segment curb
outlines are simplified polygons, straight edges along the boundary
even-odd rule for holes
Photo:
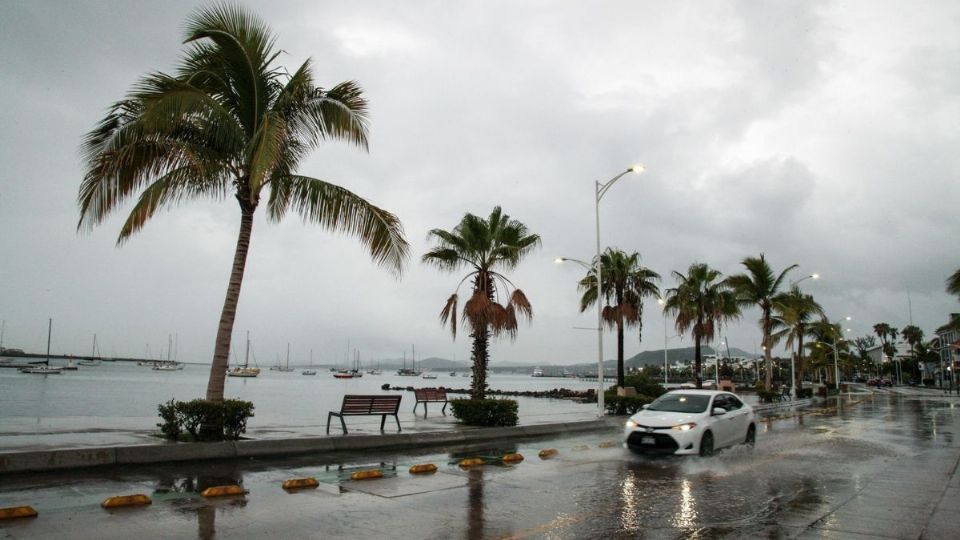
[[[758,413],[763,412],[784,409],[806,406],[810,405],[814,402],[814,398],[808,398],[792,401],[757,405],[753,406],[753,410]]]
[[[475,443],[546,436],[606,429],[623,423],[617,416],[586,421],[493,428],[475,428],[444,432],[403,433],[378,435],[354,435],[289,439],[249,440],[201,443],[174,443],[146,445],[64,449],[0,453],[0,475],[6,474],[121,465],[152,464],[189,461],[261,457],[278,457],[302,454],[311,454],[317,457],[338,452],[368,450],[392,450]]]

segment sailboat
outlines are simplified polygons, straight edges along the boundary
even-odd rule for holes
[[[302,376],[303,375],[310,376],[314,376],[318,373],[312,367],[313,350],[311,348],[310,353],[310,358],[309,369],[301,371]]]
[[[151,369],[155,371],[177,371],[183,369],[183,364],[171,359],[172,343],[172,336],[168,335],[167,361],[158,361]],[[161,349],[161,355],[162,353],[162,347]]]
[[[340,379],[357,378],[361,378],[363,375],[362,367],[359,358],[359,351],[355,349],[354,354],[353,369],[345,369],[337,370],[333,377]]]
[[[39,365],[34,365],[30,367],[25,367],[20,369],[21,373],[38,374],[62,374],[62,369],[58,367],[50,367],[49,363],[50,357],[50,347],[52,331],[52,318],[50,318],[48,322],[48,338],[46,358],[43,366]]]
[[[236,367],[229,371],[228,371],[227,375],[233,377],[238,377],[253,378],[258,376],[260,372],[260,369],[256,367],[249,367],[250,342],[249,337],[249,333],[247,331],[245,360],[242,367]]]
[[[401,376],[418,376],[422,373],[416,370],[415,350],[415,346],[412,346],[413,356],[413,368],[410,369],[406,368],[406,359],[405,350],[404,353],[403,360],[404,364],[402,369],[398,370],[397,374]]]
[[[78,364],[82,366],[93,367],[101,365],[101,360],[98,353],[97,338],[95,333],[93,337],[93,342],[91,356],[90,360],[80,360]]]

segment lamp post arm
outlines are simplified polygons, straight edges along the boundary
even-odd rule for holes
[[[602,184],[598,180],[596,183],[596,199],[598,203],[613,184],[622,177],[628,173],[632,172],[632,169],[627,169],[627,170],[617,175],[607,182]]]

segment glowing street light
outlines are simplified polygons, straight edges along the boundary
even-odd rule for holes
[[[645,169],[643,165],[637,164],[620,173],[604,183],[595,180],[595,220],[596,242],[596,255],[592,266],[583,261],[559,256],[554,262],[561,263],[568,261],[575,262],[588,269],[592,269],[595,274],[597,282],[597,318],[598,352],[598,413],[601,418],[605,414],[603,383],[604,376],[603,361],[602,288],[601,254],[600,235],[600,225],[599,204],[602,198],[615,182],[628,173],[641,174]]]

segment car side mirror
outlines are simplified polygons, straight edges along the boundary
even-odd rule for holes
[[[715,416],[723,415],[727,413],[726,409],[722,407],[714,407],[712,411],[712,415],[717,415]]]
[[[643,404],[641,407],[641,409],[647,409],[649,406],[649,404]]]

